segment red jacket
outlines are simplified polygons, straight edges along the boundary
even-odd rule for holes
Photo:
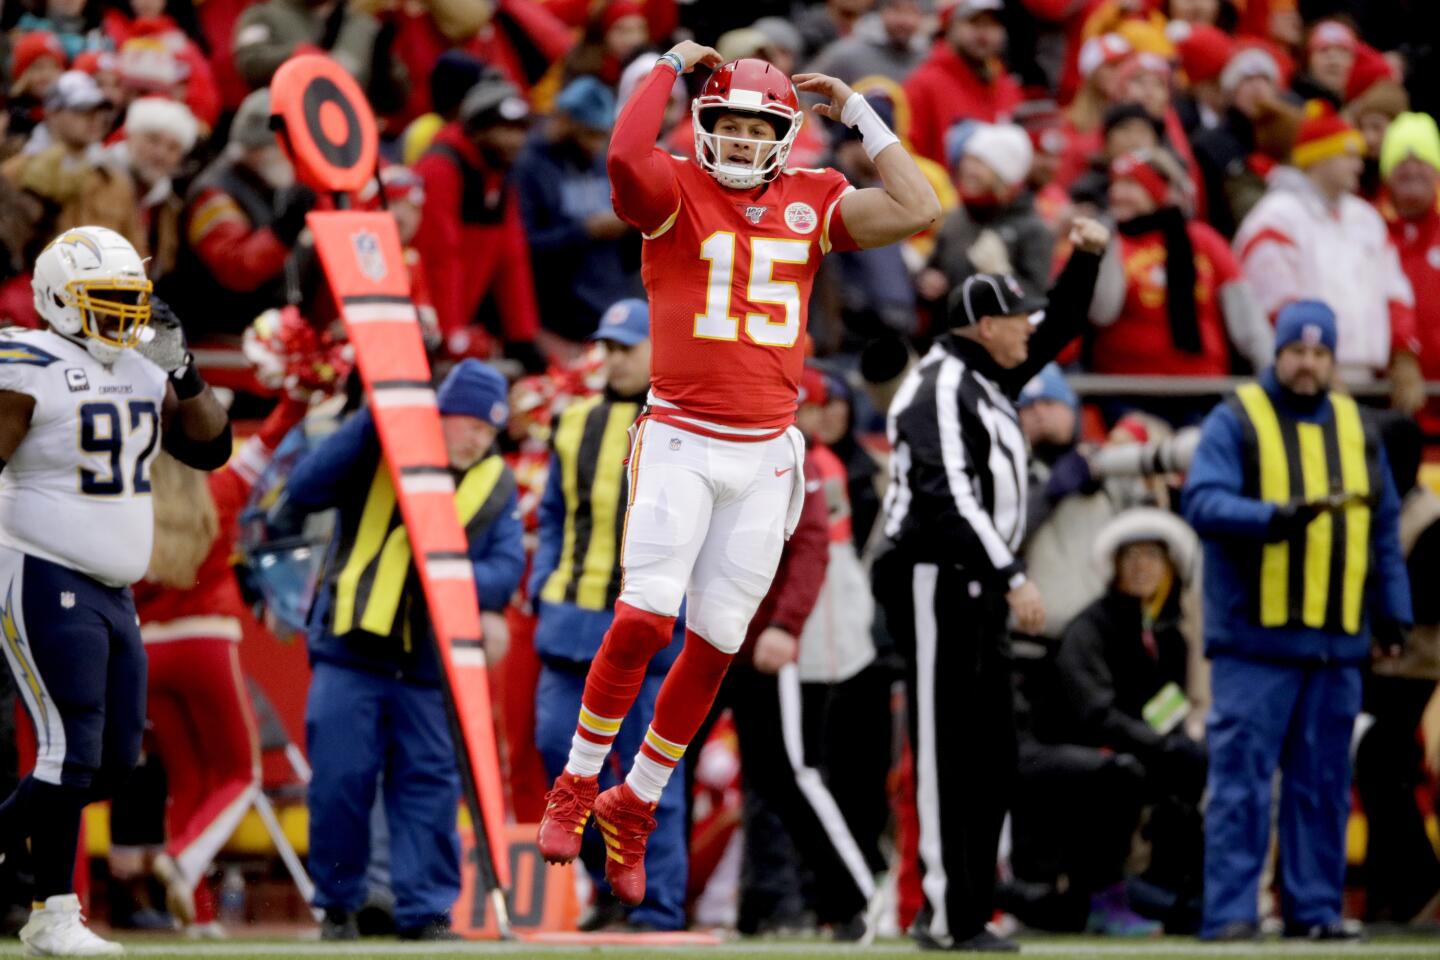
[[[532,342],[538,329],[538,313],[528,246],[515,193],[505,173],[491,170],[457,123],[441,129],[429,151],[416,163],[416,171],[424,180],[426,197],[421,226],[413,244],[421,255],[442,331],[448,336],[472,324],[482,301],[494,294],[507,342]]]
[[[993,123],[1008,120],[1022,98],[1021,87],[998,60],[990,64],[991,81],[983,81],[971,66],[945,41],[935,43],[928,59],[919,65],[903,85],[911,110],[909,137],[913,150],[946,167],[944,136],[951,126],[962,120],[974,120]]]
[[[287,432],[304,417],[308,403],[287,397],[225,467],[208,475],[208,486],[217,510],[219,533],[196,574],[196,584],[188,589],[174,589],[142,580],[132,588],[146,643],[194,637],[240,640],[243,622],[250,614],[242,598],[231,563],[239,533],[238,519],[252,488]]]
[[[829,555],[830,523],[821,467],[812,454],[808,454],[804,465],[806,488],[805,500],[796,530],[787,542],[769,591],[759,606],[750,624],[740,655],[747,660],[752,656],[755,641],[766,628],[775,625],[798,639],[815,605],[824,584]]]
[[[1202,352],[1198,354],[1183,353],[1174,346],[1167,313],[1168,293],[1165,287],[1165,247],[1160,231],[1134,236],[1119,235],[1120,251],[1126,278],[1125,302],[1120,315],[1113,323],[1097,329],[1092,348],[1092,368],[1095,373],[1110,374],[1222,376],[1230,372],[1228,340],[1220,302],[1220,289],[1240,279],[1239,268],[1226,241],[1208,225],[1192,220],[1187,229],[1194,249],[1196,280],[1194,295]]]
[[[234,28],[241,14],[255,0],[206,0],[201,4],[197,4],[196,14],[210,50],[210,63],[224,110],[235,110],[250,90],[235,66],[232,52]]]
[[[1414,293],[1414,324],[1420,344],[1419,361],[1426,380],[1440,379],[1440,198],[1436,205],[1423,216],[1414,220],[1400,219],[1386,202],[1381,208],[1386,217],[1392,241],[1397,249],[1402,269],[1412,285]],[[1432,399],[1420,415],[1421,423],[1430,431],[1440,430],[1440,403]]]

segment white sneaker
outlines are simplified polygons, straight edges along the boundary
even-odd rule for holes
[[[182,877],[177,864],[169,855],[162,853],[156,856],[152,863],[152,873],[164,884],[167,909],[184,927],[194,923],[196,916],[193,888]]]
[[[187,925],[184,929],[184,933],[187,939],[199,941],[220,941],[228,939],[228,932],[217,920],[204,923],[198,923]]]
[[[124,953],[123,945],[102,939],[85,926],[78,897],[74,894],[52,896],[47,899],[43,908],[33,910],[28,922],[20,931],[19,936],[29,956],[62,956],[66,957],[119,955]]]

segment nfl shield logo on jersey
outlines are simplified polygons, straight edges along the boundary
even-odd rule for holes
[[[762,205],[760,206],[747,206],[745,210],[746,219],[753,225],[757,225],[764,216],[769,207]]]
[[[378,238],[372,231],[360,231],[352,235],[352,243],[356,256],[357,264],[362,275],[373,282],[379,282],[387,275],[388,269]]]
[[[60,606],[64,609],[71,609],[75,607],[76,603],[76,597],[74,592],[70,591],[62,591],[59,598]]]

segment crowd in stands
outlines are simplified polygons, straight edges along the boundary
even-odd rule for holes
[[[1113,226],[1083,337],[1022,394],[1019,419],[1032,453],[1027,563],[1047,602],[1047,636],[1016,638],[1016,704],[1022,744],[999,906],[1029,927],[1125,934],[1197,931],[1200,917],[1208,675],[1200,650],[1199,543],[1177,515],[1179,486],[1199,423],[1226,387],[1161,397],[1131,385],[1082,405],[1066,374],[1219,377],[1258,374],[1274,359],[1276,314],[1294,299],[1322,299],[1336,312],[1338,380],[1393,416],[1389,464],[1405,503],[1412,582],[1434,582],[1437,500],[1417,481],[1422,437],[1440,432],[1440,406],[1424,390],[1440,373],[1440,4],[1421,0],[703,0],[10,0],[0,21],[0,323],[37,326],[28,269],[56,233],[88,223],[113,228],[132,242],[197,350],[237,357],[256,317],[285,308],[328,337],[343,335],[305,220],[336,203],[301,184],[269,125],[269,79],[295,53],[325,51],[358,80],[379,119],[383,168],[356,204],[396,215],[425,339],[438,373],[477,357],[509,379],[509,424],[493,424],[517,481],[530,563],[561,412],[605,388],[603,319],[615,304],[643,295],[640,234],[614,214],[604,160],[609,133],[630,92],[675,40],[691,36],[722,54],[838,76],[864,95],[918,158],[945,211],[936,228],[900,245],[831,255],[816,281],[808,318],[812,369],[800,410],[808,439],[833,454],[831,527],[815,541],[835,580],[807,618],[790,625],[800,662],[874,608],[854,601],[883,493],[883,412],[903,368],[942,331],[950,294],[976,273],[1008,273],[1028,293],[1044,294],[1070,253],[1065,237],[1078,215]],[[1440,708],[1432,704],[1428,741],[1416,734],[1440,669],[1440,647],[1367,684],[1368,733],[1359,741],[1356,780],[1370,827],[1362,916],[1370,920],[1435,919],[1440,863],[1422,824],[1440,772]],[[830,751],[820,764],[872,869],[893,868],[902,930],[920,903],[908,750],[891,742],[894,657],[876,621],[873,654],[852,671],[812,670],[805,685],[820,725],[871,720],[863,752]],[[537,820],[547,779],[535,743],[536,595],[517,585],[505,611],[511,640],[500,706],[511,812],[519,823]],[[760,790],[745,790],[746,856],[737,921],[745,932],[799,928],[815,919],[806,873]],[[856,132],[808,113],[788,163],[838,168],[857,187],[879,182]],[[660,144],[676,154],[694,155],[689,102],[704,72],[677,79]],[[236,409],[261,418],[273,405],[275,383],[226,367],[209,378],[236,390]],[[594,922],[677,928],[689,922],[682,902],[630,916],[605,903]],[[694,796],[705,797],[720,766],[695,757]],[[1440,623],[1424,587],[1415,591],[1417,626]],[[787,658],[766,650],[743,670],[771,674]]]

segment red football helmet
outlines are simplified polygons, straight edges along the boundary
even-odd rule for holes
[[[740,59],[722,65],[713,72],[692,104],[692,120],[696,143],[696,158],[701,165],[724,186],[747,190],[777,176],[783,167],[804,119],[795,90],[789,78],[774,65],[759,59]],[[776,128],[776,140],[767,140],[719,136],[711,132],[719,116],[726,113],[754,114],[767,120]],[[748,163],[733,162],[725,158],[723,148],[724,142],[753,144],[754,148]]]

